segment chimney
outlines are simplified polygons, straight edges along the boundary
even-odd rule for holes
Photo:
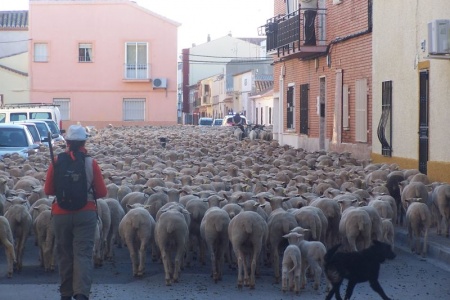
[[[208,34],[207,38],[207,42],[210,42],[211,40],[210,34]]]

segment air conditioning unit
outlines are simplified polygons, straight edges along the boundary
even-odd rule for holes
[[[152,83],[153,83],[153,87],[154,89],[159,88],[167,88],[167,78],[153,78]]]
[[[441,19],[437,19],[432,21],[428,23],[428,34],[429,54],[450,54],[450,20]]]

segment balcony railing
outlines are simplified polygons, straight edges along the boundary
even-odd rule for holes
[[[295,54],[300,57],[304,57],[310,55],[320,53],[326,51],[326,9],[308,10],[300,9],[289,14],[276,16],[267,20],[266,24],[258,28],[259,34],[267,36],[266,49],[268,53],[280,56]],[[312,43],[310,38],[307,42],[306,34],[307,30],[305,22],[305,15],[313,14],[316,13],[314,21],[314,29],[315,43]]]
[[[124,79],[129,80],[145,80],[150,79],[150,64],[124,64]]]

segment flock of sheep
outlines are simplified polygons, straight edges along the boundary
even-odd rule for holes
[[[255,288],[255,275],[263,264],[272,266],[275,282],[282,282],[282,291],[293,290],[297,293],[307,285],[306,275],[314,277],[313,289],[318,289],[322,278],[323,260],[326,250],[341,242],[344,251],[356,251],[369,247],[373,239],[390,243],[394,248],[394,226],[407,226],[411,240],[411,250],[426,256],[426,242],[430,227],[436,226],[438,234],[449,235],[450,200],[450,185],[446,183],[429,182],[428,177],[417,170],[400,170],[396,164],[375,164],[353,158],[350,154],[319,151],[312,153],[281,144],[268,138],[261,139],[258,134],[240,140],[232,128],[185,126],[165,127],[107,127],[100,130],[90,129],[90,137],[86,146],[89,153],[99,162],[108,188],[108,197],[97,200],[99,219],[93,262],[99,267],[105,260],[114,260],[114,247],[125,245],[130,253],[132,274],[139,277],[144,275],[147,256],[164,264],[166,286],[178,282],[183,267],[192,264],[194,255],[202,263],[209,257],[211,261],[211,276],[215,283],[221,279],[225,262],[237,265],[237,286]],[[50,159],[47,147],[42,150],[26,159],[13,155],[3,158],[0,163],[0,243],[4,246],[8,263],[7,276],[12,277],[14,270],[21,271],[24,244],[29,237],[35,238],[41,265],[46,272],[55,270],[54,237],[51,224],[51,199],[43,193],[43,182]],[[423,248],[419,249],[421,235],[424,241]],[[65,149],[55,149],[56,154]],[[260,136],[272,136],[267,132]]]

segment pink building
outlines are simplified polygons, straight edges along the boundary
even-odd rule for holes
[[[56,1],[43,1],[31,0],[29,28],[30,38],[30,101],[60,104],[64,127],[77,122],[101,128],[108,124],[119,125],[169,125],[177,123],[177,28],[180,24],[152,12],[128,0]]]

